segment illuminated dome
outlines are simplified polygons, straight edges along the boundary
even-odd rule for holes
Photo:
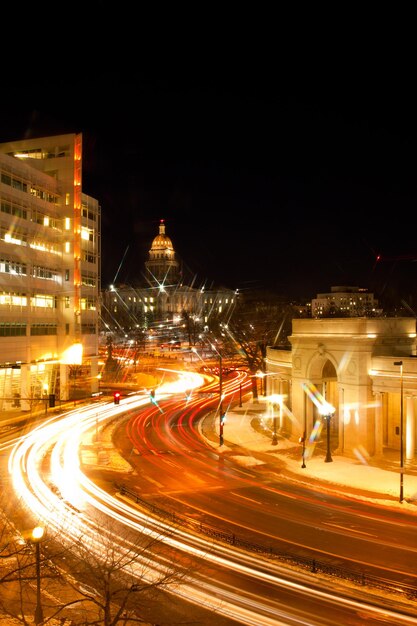
[[[156,283],[158,286],[170,284],[177,284],[179,280],[179,265],[175,257],[175,251],[171,239],[165,234],[165,224],[163,219],[160,219],[159,234],[153,240],[149,254],[149,258],[145,265],[148,272],[149,279],[152,284]]]
[[[173,245],[171,240],[165,233],[165,227],[164,220],[160,220],[159,233],[153,240],[150,252],[163,251],[170,252],[171,255],[174,250]]]

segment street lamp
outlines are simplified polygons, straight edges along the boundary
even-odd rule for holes
[[[325,462],[332,462],[333,460],[331,455],[330,444],[330,422],[331,418],[335,411],[335,407],[325,401],[319,410],[321,415],[326,421],[327,445],[327,450],[325,460]]]
[[[393,364],[400,367],[400,487],[399,502],[402,503],[403,499],[403,479],[404,457],[403,432],[404,428],[403,409],[403,361],[397,361]]]
[[[223,429],[225,420],[225,416],[223,413],[223,377],[222,356],[220,352],[216,348],[213,344],[210,343],[210,346],[213,351],[215,351],[219,358],[219,445],[222,446],[224,441],[223,434]]]
[[[267,399],[272,403],[273,417],[273,426],[272,445],[277,445],[278,441],[277,430],[277,417],[275,407],[277,404],[279,407],[280,423],[282,427],[282,406],[284,398],[283,394],[273,394]]]
[[[220,353],[216,351],[219,357],[219,421],[220,419],[219,428],[220,433],[219,438],[219,445],[222,446],[224,441],[223,434],[223,428],[225,417],[223,414],[223,374],[222,361],[222,357]]]
[[[304,429],[303,434],[301,438],[302,448],[302,463],[301,468],[306,468],[305,458],[306,456],[306,443],[307,423],[307,417],[305,409],[304,411]]]
[[[222,446],[224,441],[223,434],[223,430],[224,424],[226,417],[223,413],[223,377],[222,356],[215,346],[209,342],[212,351],[218,355],[219,361],[219,445]],[[198,354],[197,350],[193,346],[190,351]]]
[[[260,370],[255,374],[255,377],[260,379],[261,381],[260,385],[261,387],[261,395],[265,396],[266,395],[266,391],[265,387],[266,383],[265,379],[266,373]]]
[[[43,611],[41,603],[41,588],[40,565],[40,542],[44,534],[44,527],[38,526],[33,529],[32,534],[32,540],[35,545],[36,555],[36,569],[37,591],[37,598],[35,611],[34,618],[34,623],[37,625],[43,623]]]
[[[45,405],[45,415],[47,415],[48,399],[48,393],[49,387],[47,383],[46,382],[43,386],[43,393]]]
[[[101,373],[97,375],[98,385],[98,396],[100,396],[100,382],[102,377]]]

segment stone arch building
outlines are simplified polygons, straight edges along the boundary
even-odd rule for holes
[[[412,318],[328,318],[322,319],[294,319],[290,338],[291,350],[269,347],[266,356],[266,394],[276,402],[276,393],[285,408],[280,411],[280,428],[282,433],[295,440],[304,435],[309,439],[317,426],[327,415],[320,415],[324,400],[334,409],[330,422],[332,450],[339,455],[381,457],[386,449],[400,449],[402,433],[406,461],[416,457],[417,445],[416,424],[417,404],[416,320]]]

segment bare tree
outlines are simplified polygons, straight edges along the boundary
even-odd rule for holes
[[[227,324],[220,324],[217,332],[220,337],[224,354],[239,354],[252,376],[252,390],[254,399],[258,397],[257,373],[265,373],[266,346],[276,345],[285,346],[289,345],[287,338],[291,330],[291,321],[294,315],[293,307],[282,299],[266,293],[256,293],[250,298],[246,298],[235,311]]]
[[[103,516],[102,520],[97,520],[97,534],[82,536],[71,545],[71,557],[67,556],[67,568],[69,557],[71,575],[66,581],[93,606],[95,615],[91,616],[86,613],[83,625],[101,624],[105,626],[115,626],[126,622],[144,624],[148,623],[155,610],[164,591],[180,584],[190,571],[190,565],[184,562],[180,566],[177,555],[163,543],[159,535],[141,534],[126,529],[120,530],[120,525]]]
[[[1,520],[0,551],[0,614],[3,621],[5,616],[13,618],[15,623],[32,624],[38,606],[37,589],[41,583],[43,594],[47,596],[46,607],[49,621],[61,613],[63,608],[77,603],[84,600],[80,598],[64,603],[50,600],[56,596],[50,592],[63,586],[64,580],[63,575],[49,558],[41,549],[38,553],[30,531],[19,532],[12,521],[2,511]],[[65,552],[61,547],[55,556],[63,556]]]
[[[5,517],[0,552],[0,615],[8,615],[24,625],[33,624],[33,616],[36,612],[37,601],[36,597],[37,583],[41,583],[43,620],[52,624],[54,619],[68,619],[80,626],[115,626],[119,624],[149,624],[154,622],[154,615],[163,613],[161,606],[168,606],[165,592],[181,584],[191,571],[191,564],[184,557],[179,564],[178,555],[163,542],[161,535],[153,533],[140,534],[127,529],[103,515],[100,519],[96,519],[89,530],[65,546],[57,533],[40,544],[39,579],[34,544],[24,538],[28,533],[19,534]],[[196,565],[193,561],[192,572],[196,571]]]

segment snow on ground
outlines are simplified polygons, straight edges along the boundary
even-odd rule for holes
[[[407,474],[405,469],[403,480],[403,502],[399,503],[400,485],[400,471],[389,471],[366,464],[366,453],[358,452],[358,458],[348,458],[332,454],[332,462],[325,462],[322,453],[315,455],[314,451],[305,461],[306,468],[302,468],[302,453],[301,444],[291,442],[279,437],[277,445],[272,445],[270,431],[261,432],[254,429],[252,425],[254,418],[262,412],[262,406],[257,406],[248,402],[240,413],[231,411],[227,413],[227,418],[224,428],[224,438],[226,445],[219,447],[218,443],[208,440],[211,445],[224,452],[233,453],[233,449],[227,447],[227,440],[255,452],[271,453],[271,458],[276,458],[287,467],[288,471],[298,476],[300,481],[305,477],[314,478],[325,483],[330,483],[336,490],[338,485],[368,491],[374,495],[368,499],[396,507],[417,512],[417,476]],[[263,462],[249,455],[233,455],[234,460],[243,466],[252,467]]]

